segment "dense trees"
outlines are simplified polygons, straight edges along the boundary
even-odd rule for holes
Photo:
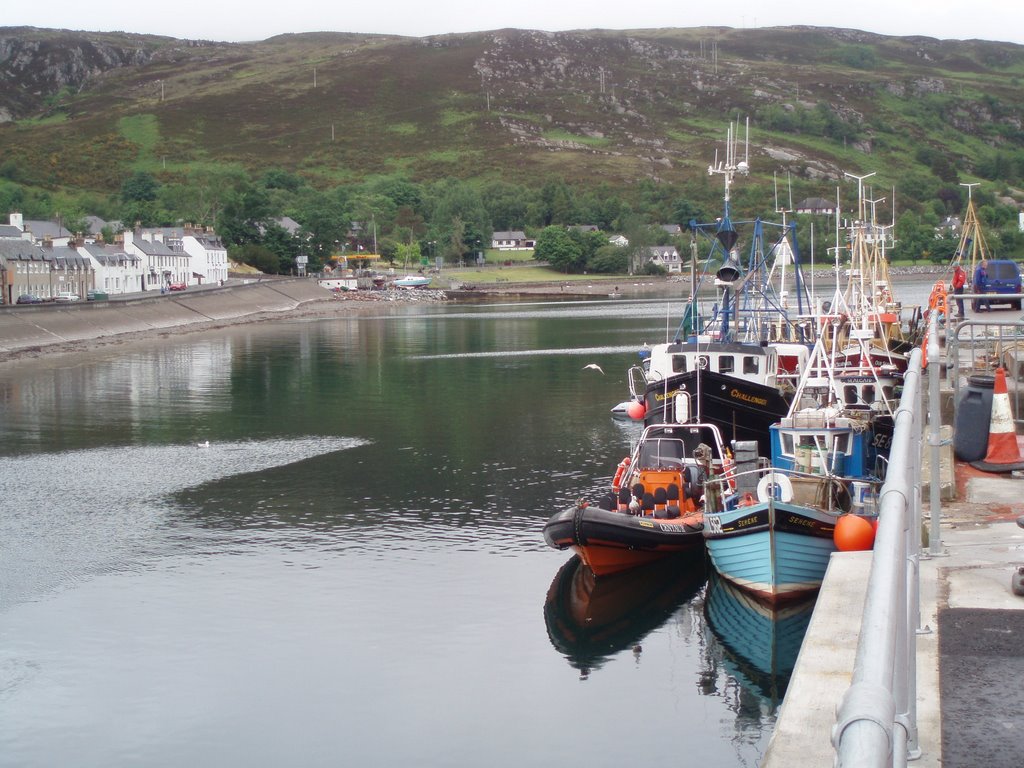
[[[451,178],[420,184],[400,174],[382,175],[331,188],[316,188],[302,174],[271,167],[254,176],[235,165],[198,166],[187,172],[138,171],[125,179],[116,197],[73,196],[26,187],[16,181],[17,167],[8,161],[0,175],[0,208],[22,212],[28,218],[57,218],[74,227],[81,226],[85,212],[120,221],[126,226],[210,226],[224,239],[233,258],[245,259],[267,271],[292,272],[299,253],[308,256],[310,270],[318,270],[335,255],[377,251],[387,261],[413,265],[437,257],[451,263],[463,263],[489,246],[493,231],[520,230],[537,240],[536,257],[565,272],[637,273],[644,268],[644,247],[671,244],[688,256],[689,236],[672,236],[655,224],[676,223],[686,229],[690,221],[713,222],[720,192],[706,181],[691,189],[642,179],[626,191],[601,182],[577,185],[553,176],[530,187],[497,179],[476,182]],[[917,169],[902,176],[893,258],[943,260],[953,246],[935,232],[946,217],[962,215],[967,192],[958,180],[960,170],[942,148],[923,147],[916,150]],[[990,243],[1006,258],[1024,258],[1024,237],[1017,231],[1017,207],[1007,202],[1008,190],[984,183],[972,193]],[[832,123],[838,116],[822,106],[796,114],[772,115],[775,129],[809,130],[835,136],[843,132]],[[759,186],[745,181],[733,189],[733,212],[776,220],[777,203]],[[996,149],[974,171],[1008,178],[1024,174],[1024,155]],[[816,225],[818,254],[833,236],[835,219],[799,217],[801,251],[808,258],[811,221]],[[818,184],[801,180],[802,190],[788,193],[791,199],[821,194]],[[609,246],[608,235],[623,234],[630,243],[625,249]],[[299,224],[297,231],[280,225],[286,215]],[[584,232],[572,225],[596,225],[601,233]],[[852,211],[851,200],[842,209]]]

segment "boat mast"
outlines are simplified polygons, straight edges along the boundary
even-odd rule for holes
[[[737,127],[731,122],[727,132],[725,159],[724,163],[718,161],[717,149],[714,163],[708,167],[708,175],[721,175],[724,181],[723,214],[715,235],[724,252],[723,264],[716,273],[716,285],[723,287],[722,319],[720,325],[721,341],[728,341],[730,337],[729,327],[730,313],[739,311],[731,306],[737,303],[734,286],[735,282],[741,277],[742,268],[735,247],[738,235],[731,221],[731,186],[737,173],[745,176],[749,174],[749,116],[746,121],[746,133],[743,160],[738,159],[737,144]]]

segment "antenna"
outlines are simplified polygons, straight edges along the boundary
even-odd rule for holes
[[[739,173],[744,176],[749,175],[749,116],[746,122],[746,130],[744,159],[737,162],[737,142],[736,127],[735,123],[730,123],[727,133],[724,165],[719,161],[716,147],[714,164],[708,167],[708,175],[720,174],[724,176],[725,190],[724,200],[727,204],[730,199],[730,188],[735,174]]]
[[[968,198],[970,203],[972,196],[973,187],[980,186],[979,181],[974,183],[960,183],[959,186],[964,186],[968,188]]]
[[[863,176],[857,176],[848,172],[844,172],[844,175],[851,178],[857,179],[858,183],[858,218],[860,221],[864,221],[865,216],[863,190],[863,181],[875,175],[875,172],[870,173]]]

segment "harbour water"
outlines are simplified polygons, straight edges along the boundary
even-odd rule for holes
[[[151,346],[0,368],[0,766],[357,765],[492,766],[650,764],[755,765],[767,745],[789,671],[772,674],[777,648],[750,649],[745,633],[742,604],[708,622],[705,604],[712,598],[700,562],[668,563],[648,579],[587,583],[568,555],[545,548],[540,527],[552,512],[605,485],[638,430],[607,415],[626,394],[626,373],[640,343],[661,341],[682,314],[679,299],[388,307],[378,316],[262,324],[155,342]]]

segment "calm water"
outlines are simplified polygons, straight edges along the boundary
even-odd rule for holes
[[[660,341],[682,312],[677,300],[389,308],[379,317],[258,325],[75,361],[48,360],[42,368],[0,368],[0,766],[356,765],[435,766],[755,765],[767,745],[785,680],[770,675],[773,647],[741,637],[747,618],[740,607],[708,622],[704,605],[714,597],[699,563],[667,563],[641,577],[592,583],[567,554],[545,548],[540,527],[551,513],[605,484],[638,430],[608,418],[608,409],[626,396],[625,372],[639,343]],[[607,376],[581,367],[598,362]]]

